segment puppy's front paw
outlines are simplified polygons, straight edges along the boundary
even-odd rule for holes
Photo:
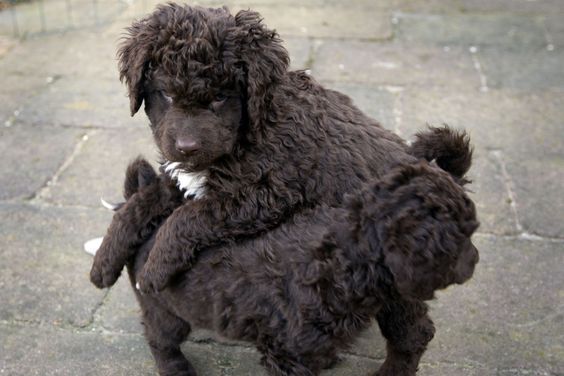
[[[153,293],[157,293],[163,290],[167,285],[171,276],[163,269],[158,267],[154,267],[152,263],[147,262],[141,272],[137,277],[137,282],[136,287],[141,293],[145,293],[149,294]]]
[[[113,262],[109,256],[109,252],[103,243],[97,252],[90,272],[90,280],[97,288],[108,288],[115,284],[120,275],[124,265],[116,265],[116,262]]]

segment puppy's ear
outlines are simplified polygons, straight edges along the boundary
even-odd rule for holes
[[[289,62],[288,54],[276,32],[267,28],[262,23],[262,19],[259,13],[248,10],[244,10],[237,13],[235,17],[236,26],[229,35],[226,41],[226,45],[232,45],[235,50],[239,51],[240,57],[244,65],[246,76],[243,80],[247,90],[248,114],[252,125],[257,126],[267,118],[267,103],[271,100],[270,87],[281,81],[287,73]]]
[[[373,220],[384,263],[393,276],[394,285],[398,293],[404,297],[427,300],[433,298],[435,290],[444,288],[453,283],[460,283],[469,278],[477,261],[477,253],[470,241],[470,237],[478,225],[474,206],[461,187],[445,172],[424,162],[413,165],[403,166],[382,178],[366,201],[371,200],[372,209],[367,211]],[[461,261],[464,266],[461,270]]]
[[[139,109],[144,99],[144,81],[146,70],[148,66],[154,43],[153,38],[154,33],[149,33],[150,26],[147,20],[142,20],[135,23],[127,29],[127,33],[118,51],[120,80],[126,83],[130,102],[131,117],[135,115]]]
[[[124,184],[124,196],[127,201],[130,197],[140,189],[151,184],[157,180],[157,175],[154,169],[146,160],[141,157],[137,157],[134,161],[129,164],[126,171],[126,176]]]

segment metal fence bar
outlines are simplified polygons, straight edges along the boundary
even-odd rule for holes
[[[15,0],[11,0],[11,5],[9,6],[10,10],[11,17],[12,21],[13,32],[15,37],[19,37],[20,34],[19,27],[17,19],[17,16],[14,5],[15,5]]]
[[[40,19],[41,27],[41,31],[44,32],[46,31],[46,24],[45,15],[44,4],[43,0],[39,0],[39,7],[38,5]]]
[[[72,4],[70,0],[65,0],[66,4],[67,18],[67,24],[69,28],[71,28],[73,24],[72,15]]]
[[[94,12],[95,22],[96,25],[99,25],[98,5],[98,1],[96,0],[92,0]]]

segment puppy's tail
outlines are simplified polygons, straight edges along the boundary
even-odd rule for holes
[[[416,134],[414,143],[409,147],[409,153],[418,158],[430,161],[435,160],[438,166],[452,175],[461,181],[465,183],[464,176],[471,166],[473,150],[470,144],[470,138],[466,132],[454,130],[446,125],[442,127],[429,127],[429,129]]]

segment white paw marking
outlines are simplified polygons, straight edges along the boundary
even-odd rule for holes
[[[103,240],[103,237],[99,237],[97,238],[91,239],[85,242],[84,245],[84,251],[89,254],[93,256],[94,256],[101,245]]]
[[[205,173],[206,172],[187,172],[182,169],[179,162],[166,162],[163,166],[166,173],[177,182],[177,185],[180,190],[184,191],[184,198],[192,197],[194,199],[199,199],[205,196],[205,184],[207,179]]]

